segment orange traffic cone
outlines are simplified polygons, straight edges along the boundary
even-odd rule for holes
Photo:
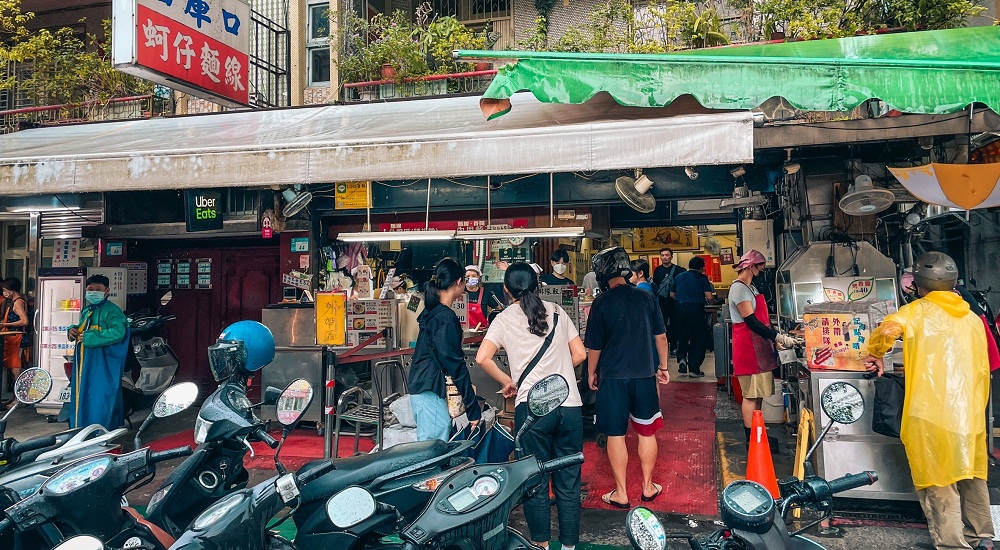
[[[772,460],[769,442],[761,410],[753,412],[750,442],[747,463],[746,479],[759,483],[767,489],[775,499],[780,498],[775,472]]]

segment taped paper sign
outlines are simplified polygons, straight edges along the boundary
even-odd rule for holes
[[[319,292],[316,297],[317,343],[321,345],[342,346],[346,344],[346,305],[347,297],[345,292]]]
[[[860,278],[854,277],[823,277],[822,282],[824,293],[827,301],[836,302],[842,301],[853,302],[867,302],[876,300],[875,289],[875,279],[871,277]]]
[[[821,369],[855,371],[864,371],[863,358],[867,356],[867,343],[871,329],[868,314],[840,313],[817,314],[805,313],[804,318],[804,330],[808,365],[810,369]]]

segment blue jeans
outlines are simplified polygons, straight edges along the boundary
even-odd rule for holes
[[[423,441],[437,439],[448,442],[451,434],[452,420],[449,412],[446,400],[442,398],[433,392],[423,392],[416,394],[410,394],[411,407],[415,418],[417,441]]]

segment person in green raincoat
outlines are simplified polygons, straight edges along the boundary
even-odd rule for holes
[[[954,289],[958,276],[957,266],[952,258],[940,252],[928,252],[918,257],[912,271],[919,299],[901,307],[897,313],[887,316],[871,335],[866,362],[870,371],[884,372],[882,358],[901,336],[903,343],[905,393],[900,433],[919,501],[927,519],[929,532],[937,550],[982,548],[994,533],[990,512],[990,500],[987,488],[986,410],[990,383],[987,343],[982,321]]]
[[[102,275],[95,275],[87,279],[85,297],[87,304],[82,311],[80,323],[68,331],[68,339],[77,343],[74,353],[73,368],[70,379],[70,412],[69,423],[71,428],[85,427],[96,423],[110,430],[121,427],[124,423],[121,383],[129,346],[129,327],[127,319],[119,307],[108,300],[110,280]]]

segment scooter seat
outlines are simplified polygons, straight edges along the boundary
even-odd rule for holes
[[[436,440],[398,444],[382,452],[334,460],[336,469],[301,487],[301,501],[306,502],[328,498],[343,489],[353,485],[362,485],[382,476],[421,462],[445,455],[448,451],[448,444],[443,441]],[[298,471],[300,475],[326,464],[326,459],[309,462]]]

